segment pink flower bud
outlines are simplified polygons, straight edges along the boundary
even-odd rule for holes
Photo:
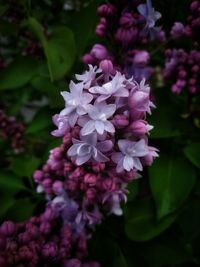
[[[88,201],[93,201],[95,198],[97,193],[95,189],[93,188],[91,188],[87,190],[86,193],[86,197]]]
[[[134,135],[136,135],[140,136],[144,135],[153,128],[153,127],[147,124],[148,123],[143,120],[138,120],[134,122],[133,122],[130,127]]]
[[[113,72],[113,65],[111,61],[106,59],[104,60],[102,60],[99,65],[100,68],[102,69],[103,73],[108,74]]]
[[[131,13],[127,12],[125,13],[124,13],[121,17],[119,21],[120,26],[123,27],[128,28],[132,26],[135,20],[134,19]]]
[[[81,262],[77,259],[69,259],[71,260],[66,260],[64,263],[64,267],[81,267]]]
[[[59,181],[57,181],[53,183],[53,190],[55,194],[57,194],[61,193],[61,192],[63,189],[63,182]]]
[[[116,13],[116,9],[115,6],[111,5],[113,4],[107,3],[109,4],[103,4],[99,6],[97,10],[97,14],[100,16],[108,16],[108,17],[112,16]]]
[[[149,103],[149,94],[145,92],[141,91],[137,91],[135,92],[130,96],[129,101],[129,106],[134,109],[140,111],[144,111],[145,113],[148,109]]]
[[[95,62],[95,61],[94,57],[90,54],[85,54],[82,58],[83,63],[88,64],[94,64]]]
[[[105,179],[102,183],[103,188],[107,191],[110,191],[115,190],[116,186],[116,185],[113,180],[114,179],[110,179],[109,178]]]
[[[125,127],[128,126],[129,122],[128,117],[122,114],[121,115],[117,115],[114,117],[112,121],[115,127],[120,129]]]
[[[95,44],[92,49],[91,51],[91,55],[95,58],[99,60],[103,60],[109,57],[109,53],[106,47],[100,44]]]
[[[86,174],[84,177],[84,182],[90,185],[90,186],[94,186],[96,184],[97,180],[97,176],[93,174]]]
[[[36,170],[33,175],[33,179],[37,182],[41,181],[43,177],[43,172],[39,170]]]
[[[133,62],[138,65],[143,66],[147,65],[149,62],[150,56],[148,52],[146,51],[138,51],[135,55],[133,59]]]
[[[2,234],[6,236],[10,236],[13,235],[16,229],[16,228],[15,224],[11,221],[4,221],[0,228],[1,235]]]

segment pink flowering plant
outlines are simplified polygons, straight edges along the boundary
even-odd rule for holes
[[[165,1],[147,0],[60,0],[56,1],[50,0],[9,0],[0,2],[0,153],[0,267],[167,267],[200,266],[199,246],[200,242],[199,226],[200,222],[199,176],[200,160],[200,47],[200,0]]]

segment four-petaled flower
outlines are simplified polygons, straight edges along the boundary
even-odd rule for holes
[[[69,86],[70,90],[70,92],[61,92],[61,94],[63,97],[65,101],[65,107],[60,113],[61,116],[68,116],[70,126],[74,126],[77,120],[79,115],[83,115],[87,113],[87,108],[89,103],[92,101],[93,97],[91,94],[83,92],[83,83],[81,83],[75,84],[72,80]]]
[[[100,94],[97,99],[96,101],[99,102],[103,101],[107,99],[111,96],[120,97],[128,97],[129,95],[129,91],[124,83],[126,80],[125,76],[117,72],[113,79],[110,81],[106,83],[101,86],[95,86],[90,88],[89,91],[90,92],[96,94]]]
[[[117,172],[120,172],[124,170],[129,171],[135,168],[136,169],[140,171],[142,171],[143,167],[139,158],[142,157],[146,156],[149,152],[149,151],[144,139],[141,139],[141,140],[137,142],[133,142],[128,140],[119,140],[118,143],[119,148],[121,152],[113,153],[112,158],[112,159],[116,164],[117,162]]]
[[[161,13],[155,10],[152,6],[151,0],[147,0],[146,3],[147,4],[141,4],[138,6],[138,10],[141,15],[146,19],[146,24],[145,28],[143,32],[143,34],[150,34],[151,39],[153,39],[155,38],[155,34],[160,30],[160,27],[155,27],[155,22],[161,18]]]
[[[111,150],[113,145],[111,141],[109,140],[104,141],[100,142],[97,142],[97,135],[98,134],[94,133],[86,136],[81,136],[81,140],[72,139],[73,143],[73,144],[70,148],[67,153],[70,157],[74,158],[77,165],[81,165],[91,159],[95,160],[97,162],[104,162],[109,161],[109,158],[105,156],[102,152],[107,152]]]
[[[95,66],[89,65],[89,71],[85,71],[85,73],[81,74],[82,75],[78,74],[75,75],[77,80],[82,82],[85,89],[89,89],[89,88],[91,85],[92,81],[94,81],[96,77],[96,74],[101,73],[101,70],[99,69]]]
[[[88,110],[88,114],[89,116],[86,123],[83,127],[81,131],[82,136],[83,135],[87,135],[90,134],[96,130],[97,133],[101,135],[105,132],[114,133],[115,131],[115,129],[112,123],[110,121],[106,120],[111,117],[114,113],[116,109],[116,105],[114,104],[106,104],[106,102],[99,102],[101,103],[96,103],[93,105],[89,105]]]

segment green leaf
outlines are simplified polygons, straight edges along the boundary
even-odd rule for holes
[[[128,188],[127,188],[129,192],[128,195],[128,201],[133,201],[135,199],[139,192],[139,180],[134,180],[136,181],[131,181],[133,182],[129,183]]]
[[[82,56],[88,44],[90,38],[94,36],[95,38],[95,29],[98,19],[97,15],[96,14],[97,7],[99,3],[96,1],[92,1],[88,6],[83,8],[79,11],[74,13],[73,14],[71,22],[70,27],[74,33],[75,39],[77,44],[78,44],[77,49],[78,55]]]
[[[0,16],[1,16],[8,10],[9,6],[10,5],[0,5]]]
[[[114,240],[107,236],[102,234],[103,235],[94,237],[93,242],[93,244],[90,250],[93,254],[94,252],[94,256],[96,259],[100,259],[102,266],[109,267],[127,267],[127,264],[126,259],[123,254],[122,250],[120,247]],[[103,248],[103,254],[102,251],[102,246]]]
[[[34,117],[31,123],[28,127],[26,131],[26,134],[34,134],[47,128],[51,125],[52,125],[51,119],[51,115],[49,111],[48,110],[44,108],[44,109],[39,110],[35,116]]]
[[[16,174],[7,171],[6,173],[5,171],[3,172],[4,171],[0,172],[0,190],[4,192],[4,191],[9,192],[15,193],[25,188],[23,184],[23,180],[18,176],[16,176]]]
[[[193,143],[191,144],[186,147],[185,147],[184,151],[185,155],[191,162],[192,163],[197,167],[200,168],[200,143]]]
[[[15,201],[10,208],[8,208],[6,212],[4,218],[5,216],[6,220],[12,220],[16,222],[21,222],[26,220],[30,218],[33,214],[33,212],[35,208],[37,203],[34,203],[28,198],[24,199],[15,199]]]
[[[65,26],[57,26],[52,29],[51,37],[47,39],[43,32],[42,27],[39,23],[35,18],[28,18],[28,24],[31,29],[35,34],[40,41],[43,47],[47,60],[50,76],[52,81],[62,78],[71,68],[73,64],[75,59],[75,55],[76,51],[74,38],[73,34],[70,29]]]
[[[194,169],[190,163],[186,159],[179,156],[175,156],[163,155],[161,153],[160,157],[155,162],[149,169],[150,181],[150,185],[154,200],[156,205],[158,218],[161,218],[177,210],[184,202],[187,198],[191,191],[194,186],[196,179],[196,173]]]
[[[151,132],[150,137],[151,138],[169,138],[179,136],[181,135],[180,127],[179,123],[180,124],[183,122],[179,119],[181,119],[179,115],[180,111],[177,108],[171,101],[166,91],[166,88],[165,90],[159,89],[161,90],[157,92],[156,96],[157,98],[155,102],[156,104],[156,108],[148,118],[148,122],[155,127],[154,128]]]
[[[35,76],[31,82],[31,84],[33,87],[41,92],[42,92],[49,96],[48,97],[50,102],[50,106],[53,108],[55,108],[62,107],[64,103],[63,104],[63,100],[60,94],[60,88],[58,87],[49,80],[50,79],[45,77],[39,76],[36,77]]]
[[[13,172],[19,176],[24,177],[24,176],[28,177],[32,177],[34,170],[38,168],[41,162],[41,160],[35,157],[17,157],[19,158],[14,158],[11,163],[11,165],[10,167]]]
[[[167,236],[159,237],[159,239],[154,240],[147,244],[145,243],[143,246],[143,253],[144,257],[148,264],[148,267],[173,266],[177,264],[180,264],[192,260],[192,256],[186,244],[181,240],[180,239],[178,235],[176,236],[177,235],[170,236],[172,235],[165,235]]]
[[[1,194],[0,199],[1,205],[0,214],[1,219],[6,213],[13,205],[15,201],[14,197],[12,195],[8,195],[8,193],[6,196],[2,196]]]
[[[156,214],[154,210],[154,207],[152,199],[148,198],[143,198],[145,199],[139,199],[128,203],[125,209],[125,231],[128,238],[134,241],[146,241],[151,239],[157,236],[167,229],[173,222],[175,220],[176,216],[175,214],[158,221],[156,217]]]
[[[16,59],[9,65],[9,66],[0,72],[0,90],[13,89],[21,87],[27,84],[36,73],[37,71],[38,62],[35,60],[31,58],[27,57],[20,57]]]
[[[187,204],[187,205],[181,214],[178,220],[179,223],[182,231],[183,231],[184,235],[184,236],[189,242],[200,236],[200,226],[199,228],[200,222],[200,201],[197,197],[196,199],[191,199]]]

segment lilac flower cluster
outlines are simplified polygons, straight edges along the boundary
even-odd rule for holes
[[[111,3],[100,5],[97,12],[100,17],[100,21],[96,28],[96,34],[101,37],[106,37],[109,39],[113,39],[121,44],[126,46],[134,43],[143,43],[147,42],[149,38],[153,40],[162,38],[162,34],[159,27],[155,26],[157,20],[161,19],[161,14],[155,10],[152,6],[151,0],[147,0],[145,4],[141,3],[141,1],[134,1],[129,1],[128,5],[122,1],[117,1],[112,4]]]
[[[22,152],[24,148],[24,142],[23,135],[25,128],[23,124],[21,123],[16,122],[16,118],[12,116],[7,116],[1,109],[0,112],[0,137],[7,139],[11,142],[11,145],[15,152],[18,153]]]
[[[135,47],[143,45],[154,40],[162,42],[165,40],[165,35],[161,28],[155,25],[157,21],[161,18],[161,14],[155,10],[152,6],[151,0],[147,0],[145,5],[139,1],[133,0],[128,3],[124,1],[114,1],[113,3],[103,4],[99,6],[97,12],[100,17],[100,21],[96,28],[96,33],[98,36],[106,38],[109,42],[115,45],[119,52],[110,53],[106,47],[100,44],[95,44],[89,53],[85,54],[82,61],[86,64],[98,65],[101,64],[103,69],[108,69],[111,61],[116,69],[124,73],[126,73],[127,77],[134,77],[139,82],[144,78],[148,79],[152,75],[152,70],[148,65],[151,57],[147,51],[139,49],[135,49]]]
[[[181,49],[176,50],[176,49],[170,50],[172,49],[168,49],[165,54],[166,56],[166,60],[164,72],[164,76],[168,79],[172,80],[174,83],[171,88],[172,92],[179,94],[184,89],[188,89],[190,93],[194,94],[198,92],[199,92],[200,87],[199,86],[200,78],[199,74],[200,66],[200,51],[192,50],[192,51],[188,53]]]
[[[184,26],[184,24],[180,22],[175,22],[171,30],[171,35],[173,39],[176,39],[183,36],[186,36],[190,38],[197,43],[195,43],[193,44],[198,45],[200,42],[199,34],[200,28],[200,1],[198,0],[194,0],[192,1],[191,2],[190,8],[191,14],[187,17],[187,21]]]
[[[191,13],[187,20],[188,20],[188,25],[186,25],[186,30],[185,28],[186,35],[190,37],[199,44],[200,42],[200,38],[199,34],[200,30],[200,1],[198,0],[193,0],[190,7]]]
[[[87,244],[84,234],[78,236],[74,235],[72,227],[68,224],[63,225],[56,211],[50,207],[47,207],[44,213],[39,216],[32,217],[27,222],[16,224],[10,221],[5,221],[0,227],[0,267],[12,267],[16,266],[25,267],[33,267],[44,266],[49,267],[53,266],[74,267],[101,267],[97,262],[86,262],[87,250]]]
[[[134,79],[126,79],[125,76],[118,72],[114,74],[108,73],[104,73],[96,67],[89,66],[89,70],[81,75],[76,75],[78,83],[70,82],[70,92],[61,92],[67,106],[61,112],[53,117],[54,122],[59,128],[51,133],[55,136],[64,136],[63,142],[61,146],[52,150],[48,160],[41,170],[37,170],[34,174],[34,179],[38,184],[37,192],[44,192],[51,205],[59,210],[64,222],[68,223],[72,220],[75,232],[80,233],[85,232],[88,237],[92,228],[101,222],[104,213],[113,213],[119,215],[123,214],[120,205],[121,201],[125,201],[127,192],[127,184],[139,176],[137,172],[142,170],[144,165],[151,165],[153,161],[154,157],[158,156],[157,149],[148,146],[148,141],[147,134],[153,127],[149,125],[145,120],[146,112],[150,113],[154,106],[149,97],[150,88],[143,79],[139,85]]]

